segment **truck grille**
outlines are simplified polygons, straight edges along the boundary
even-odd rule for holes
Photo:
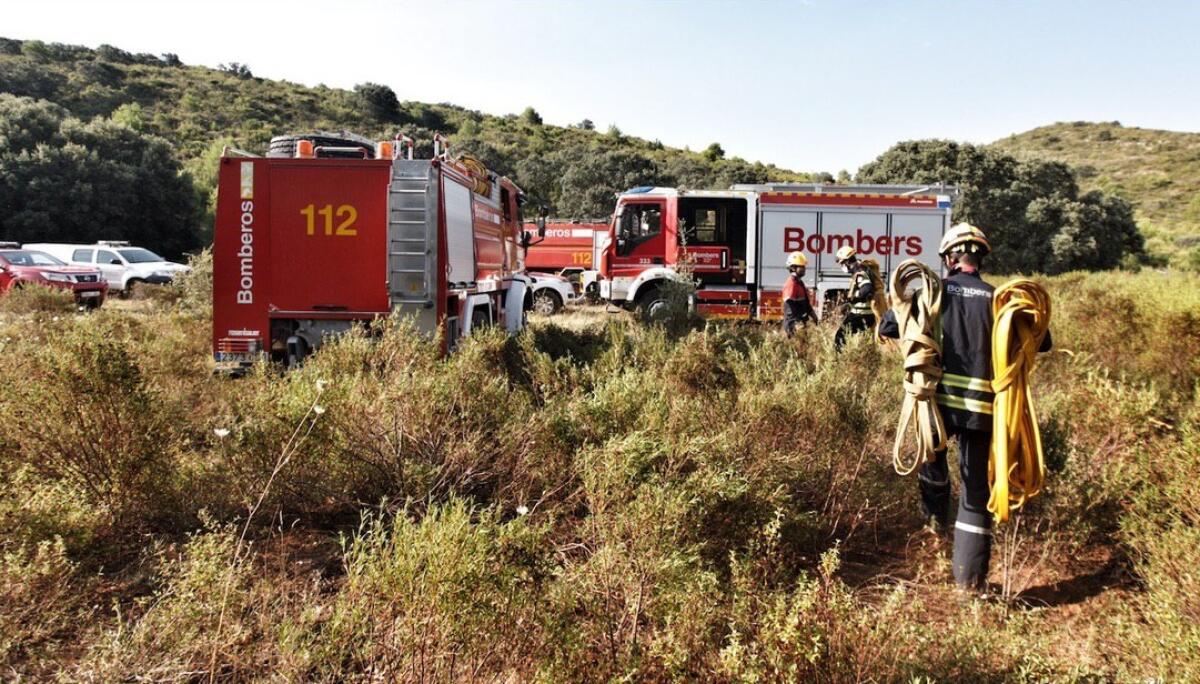
[[[98,275],[75,275],[76,282],[83,283],[92,283],[98,281]]]

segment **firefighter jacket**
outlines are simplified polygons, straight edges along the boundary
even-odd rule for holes
[[[867,268],[860,264],[853,273],[849,290],[849,313],[858,316],[873,316],[871,305],[875,294],[875,285]]]
[[[993,320],[992,299],[994,288],[973,271],[954,270],[943,282],[943,294],[938,325],[941,331],[943,376],[936,390],[936,399],[948,428],[954,433],[965,429],[992,432],[993,391],[992,344]],[[880,335],[898,339],[898,330],[893,311],[888,311],[880,328]],[[1051,347],[1051,338],[1048,332],[1039,351],[1048,351]]]
[[[810,321],[817,322],[817,317],[812,307],[807,288],[801,279],[790,274],[784,284],[782,295],[783,313],[785,322],[805,322]]]

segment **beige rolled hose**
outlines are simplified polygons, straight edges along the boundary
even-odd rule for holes
[[[941,304],[942,284],[939,275],[916,260],[910,259],[900,264],[891,275],[889,293],[898,326],[900,350],[904,357],[904,399],[894,442],[893,463],[896,472],[903,476],[912,473],[921,463],[933,461],[935,452],[945,447],[947,437],[944,422],[935,400],[937,386],[942,376],[941,341],[936,329]],[[915,452],[910,462],[903,459],[903,446],[911,427],[915,437]],[[923,286],[910,294],[909,286],[919,280]]]

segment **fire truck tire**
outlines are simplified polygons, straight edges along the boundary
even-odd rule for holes
[[[291,136],[276,136],[271,139],[266,157],[275,158],[289,158],[294,156],[297,142],[303,140],[311,141],[314,146],[335,147],[354,147],[366,150],[368,157],[373,157],[373,148],[357,140],[320,135],[309,135],[304,134]],[[360,154],[353,152],[332,152],[322,154],[323,157],[332,158],[359,158]]]
[[[533,310],[538,313],[547,316],[553,315],[562,309],[563,303],[561,297],[556,293],[550,290],[541,290],[534,293]]]
[[[491,325],[491,320],[489,311],[485,308],[478,307],[473,310],[471,318],[471,329],[470,334],[475,335],[476,331],[481,330]]]
[[[652,319],[660,315],[669,303],[659,287],[653,286],[639,294],[635,305],[640,314],[648,318]]]

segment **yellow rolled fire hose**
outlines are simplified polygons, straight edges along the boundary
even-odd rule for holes
[[[993,436],[989,466],[990,497],[988,508],[998,523],[1006,521],[1011,510],[1017,509],[1042,489],[1045,478],[1043,451],[1029,379],[1040,347],[1048,331],[1051,309],[1049,296],[1043,287],[1028,279],[1017,279],[1004,284],[993,293],[994,326],[992,343],[993,383]]]
[[[918,261],[910,259],[900,264],[891,274],[889,292],[898,327],[900,350],[904,357],[904,385],[905,393],[893,448],[893,465],[897,473],[903,476],[910,474],[922,463],[934,460],[935,452],[945,447],[947,435],[942,416],[935,399],[937,386],[942,376],[941,342],[937,327],[941,304],[942,284],[939,275]],[[915,434],[916,450],[910,462],[902,458],[903,445],[911,427]],[[921,280],[921,289],[909,293],[910,285]]]

